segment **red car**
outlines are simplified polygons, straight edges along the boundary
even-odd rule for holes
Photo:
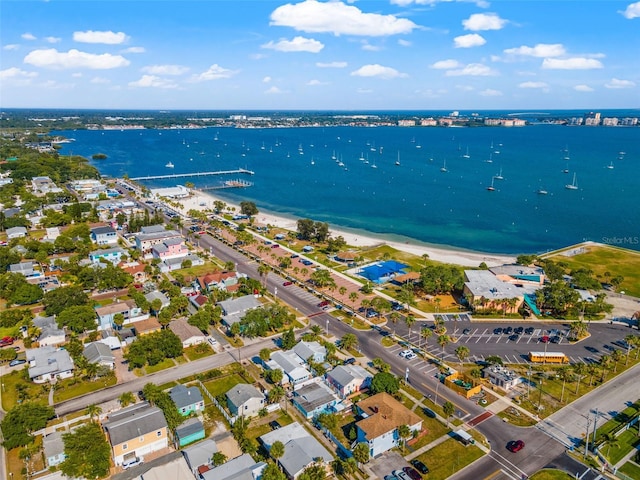
[[[546,335],[540,338],[540,341],[543,343],[548,343],[550,341],[550,337]]]
[[[11,345],[14,343],[14,339],[12,337],[8,336],[1,338],[0,341],[0,346],[4,347],[5,346]]]
[[[523,449],[525,445],[525,443],[521,440],[518,440],[514,441],[510,441],[507,445],[507,449],[512,452],[517,452]]]
[[[291,281],[285,281],[283,284],[283,286],[289,286],[293,284],[293,282]]]

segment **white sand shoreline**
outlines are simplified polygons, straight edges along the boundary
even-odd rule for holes
[[[329,224],[332,237],[342,236],[350,247],[365,247],[386,244],[398,250],[420,256],[427,254],[431,260],[471,267],[476,267],[483,262],[490,266],[515,263],[515,256],[503,254],[497,254],[457,250],[452,248],[433,246],[411,239],[404,242],[394,241],[379,237],[370,232],[358,232],[347,228],[335,227]],[[240,211],[240,206],[207,192],[192,190],[192,197],[178,200],[183,206],[182,213],[186,214],[190,209],[200,210],[206,208],[213,210],[213,201],[218,200],[223,201],[228,205],[234,207],[236,212]],[[297,231],[297,219],[290,218],[274,213],[261,211],[255,218],[258,223],[264,225],[270,225],[292,231]]]

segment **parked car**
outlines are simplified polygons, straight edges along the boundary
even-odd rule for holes
[[[395,470],[391,473],[399,480],[412,480],[410,476],[402,470]]]
[[[412,466],[420,472],[420,473],[425,474],[429,472],[429,470],[427,466],[422,462],[416,459],[415,459],[410,462]]]
[[[343,364],[346,365],[351,365],[356,363],[356,359],[352,357],[345,360],[344,360]]]
[[[284,283],[283,281],[283,286],[289,286],[293,284],[293,282],[291,281],[285,281]]]
[[[527,327],[525,330],[525,334],[529,335],[533,334],[535,329],[533,328],[535,327]]]
[[[503,329],[499,327],[493,330],[493,333],[497,335],[501,335],[503,333]]]
[[[329,306],[330,304],[331,303],[327,300],[326,300],[319,302],[317,306],[320,308],[324,308]]]
[[[0,347],[11,345],[14,343],[14,339],[13,338],[9,336],[6,336],[1,339],[0,340]]]
[[[408,350],[404,350],[400,352],[399,351],[399,356],[403,357],[407,357],[406,356],[413,353],[411,350],[407,349]]]
[[[540,337],[540,342],[543,343],[548,343],[550,341],[550,337],[546,335]]]
[[[514,333],[519,334],[519,335],[523,333],[524,332],[524,328],[522,327],[517,327],[514,329]]]
[[[297,254],[293,254],[289,257],[293,259],[295,258],[297,258],[300,256]]]
[[[521,440],[518,440],[514,441],[510,441],[507,445],[507,449],[512,452],[517,452],[523,449],[525,445],[525,443]]]
[[[278,244],[274,244],[269,248],[275,249],[280,247],[280,245]]]
[[[26,360],[22,359],[13,359],[9,364],[10,368],[11,367],[19,365],[26,363]]]
[[[511,335],[513,332],[513,328],[509,326],[503,329],[503,333],[506,335]]]
[[[281,426],[278,422],[274,420],[274,421],[269,422],[269,426],[270,426],[272,430],[276,430],[280,428],[281,428]]]
[[[470,333],[470,329],[469,328],[465,328],[463,331],[463,335],[464,334],[466,335]]]
[[[411,479],[412,480],[420,480],[423,478],[422,477],[418,471],[412,467],[407,466],[403,468],[403,472],[407,474]]]
[[[408,360],[412,360],[416,358],[417,358],[417,356],[414,352],[410,352],[409,354],[404,356],[404,358]]]

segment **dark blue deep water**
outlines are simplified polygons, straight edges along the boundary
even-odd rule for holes
[[[66,131],[57,133],[76,140],[63,146],[62,152],[90,156],[99,152],[107,154],[109,159],[93,162],[105,176],[134,176],[232,169],[240,167],[255,171],[254,177],[229,176],[254,182],[252,187],[240,190],[220,190],[212,193],[231,202],[254,201],[260,209],[287,216],[325,221],[333,226],[369,232],[385,238],[416,241],[492,253],[539,253],[589,239],[640,250],[640,127],[572,127],[540,124],[517,128],[444,128],[356,127],[256,129],[216,128],[185,130]],[[219,185],[223,177],[147,181],[149,188],[193,181],[197,187]],[[577,190],[565,189],[576,174]],[[503,180],[494,179],[494,192],[486,189],[500,171]],[[164,167],[171,160],[175,169]]]

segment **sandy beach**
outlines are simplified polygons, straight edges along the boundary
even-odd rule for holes
[[[484,262],[489,266],[515,263],[515,256],[464,251],[440,247],[435,247],[428,245],[423,245],[416,241],[399,242],[389,241],[369,233],[364,234],[349,232],[329,224],[332,237],[342,236],[351,247],[363,247],[386,244],[398,250],[420,256],[427,254],[429,258],[440,262],[449,263],[465,266],[477,267],[480,263]],[[227,205],[235,207],[236,212],[240,212],[240,207],[223,199],[208,193],[192,190],[192,196],[178,201],[182,206],[182,213],[186,215],[189,210],[213,209],[213,201],[218,200],[224,201]],[[297,231],[297,220],[292,219],[266,212],[261,211],[256,217],[256,223],[263,225],[270,225],[292,231]]]

